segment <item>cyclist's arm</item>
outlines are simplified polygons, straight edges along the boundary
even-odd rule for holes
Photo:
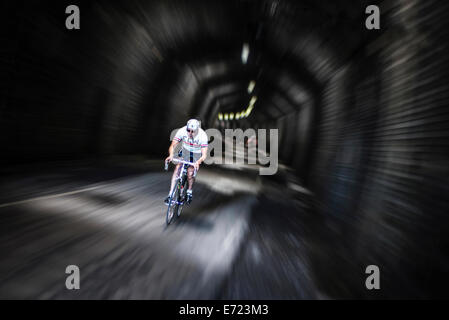
[[[205,147],[201,148],[201,150],[202,155],[198,160],[199,164],[200,164],[205,161],[205,160],[207,157],[207,153],[208,147]]]
[[[179,141],[175,140],[177,139],[174,139],[171,144],[168,150],[169,154],[169,157],[173,158],[174,154],[175,147],[179,144]]]

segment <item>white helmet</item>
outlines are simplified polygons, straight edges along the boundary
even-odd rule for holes
[[[194,119],[190,119],[187,123],[187,129],[188,129],[192,130],[197,131],[200,126],[200,124],[198,120]]]

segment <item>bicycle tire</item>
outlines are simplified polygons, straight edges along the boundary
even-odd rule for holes
[[[178,205],[177,212],[177,217],[179,217],[180,216],[183,209],[184,204],[186,200],[186,178],[183,182],[183,187],[181,189],[181,194],[178,195],[178,200],[180,203],[182,199],[183,200],[181,205]]]
[[[178,204],[177,204],[179,196],[179,183],[178,181],[173,190],[169,200],[169,204],[167,209],[166,218],[166,224],[169,225],[172,221],[176,211],[177,214],[177,210]]]

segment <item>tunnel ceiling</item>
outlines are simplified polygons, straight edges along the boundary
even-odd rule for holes
[[[175,59],[178,64],[188,64],[200,86],[196,93],[193,113],[209,118],[212,112],[238,112],[246,108],[253,94],[258,96],[257,110],[272,118],[287,114],[300,107],[307,100],[312,101],[329,75],[333,73],[367,41],[367,36],[360,27],[364,22],[364,1],[337,1],[330,5],[324,1],[263,1],[241,0],[240,1],[214,2],[172,2],[164,12],[177,21],[174,25],[166,15],[160,18],[166,22],[165,41],[170,43],[160,44],[166,51],[166,55]],[[245,42],[249,45],[249,54],[247,63],[243,64],[241,60],[242,47]],[[253,80],[257,83],[251,96],[247,91],[248,83]],[[220,107],[213,110],[215,103]],[[333,31],[338,28],[338,35]],[[231,92],[226,89],[232,87]]]
[[[236,0],[234,1],[173,1],[161,3],[151,3],[144,5],[140,2],[133,1],[125,5],[121,9],[137,19],[153,37],[151,39],[164,59],[179,66],[188,66],[198,82],[198,87],[195,93],[192,113],[209,119],[219,112],[237,112],[246,108],[253,94],[258,96],[255,110],[270,118],[275,118],[300,108],[306,102],[313,103],[314,98],[330,75],[355,54],[370,39],[363,27],[365,19],[364,10],[368,1],[316,1]],[[242,47],[245,42],[249,45],[249,54],[247,64],[241,62]],[[257,83],[251,96],[247,91],[248,83],[253,80]]]

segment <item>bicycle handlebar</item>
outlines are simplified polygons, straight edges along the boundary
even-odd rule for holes
[[[173,158],[171,162],[176,163],[181,163],[189,165],[194,167],[194,165],[195,163],[182,160],[181,159]],[[165,169],[167,172],[168,168],[168,162],[165,162]],[[194,174],[195,175],[197,170],[196,169],[195,167]]]
[[[191,166],[194,166],[195,163],[186,161],[179,159],[175,158],[171,160],[173,161],[172,162],[176,163],[180,163],[187,164]]]

